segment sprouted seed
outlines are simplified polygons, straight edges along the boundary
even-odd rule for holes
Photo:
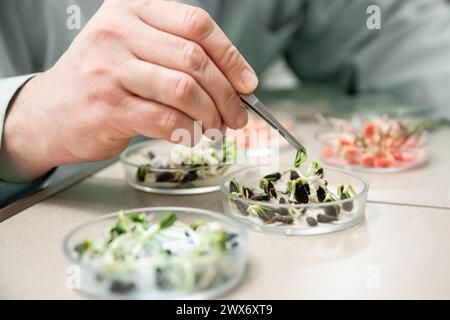
[[[329,216],[335,217],[339,217],[338,216],[340,212],[340,206],[338,205],[326,205],[324,208],[325,214]],[[335,196],[330,192],[329,191],[326,195],[324,202],[326,203],[329,202],[334,202],[337,200]]]
[[[242,191],[243,193],[244,198],[249,199],[251,199],[254,195],[253,191],[249,188],[247,187],[243,187]]]
[[[241,190],[240,186],[236,179],[234,179],[230,182],[229,189],[230,187],[230,192],[233,194],[238,194],[242,191]]]
[[[117,294],[129,294],[140,288],[164,290],[183,290],[190,291],[210,288],[219,284],[229,278],[227,271],[231,269],[230,261],[222,258],[233,251],[239,244],[239,239],[236,234],[226,231],[220,224],[201,220],[196,221],[190,225],[177,220],[176,212],[166,212],[157,223],[150,223],[146,214],[140,213],[120,213],[115,224],[102,235],[92,239],[88,238],[75,246],[74,250],[79,261],[99,270],[96,278],[98,282],[110,281],[107,286],[111,292]],[[142,280],[132,277],[137,274],[148,274]],[[199,263],[198,257],[210,264],[206,269],[204,263]]]
[[[259,189],[253,189],[249,186],[245,186],[234,178],[229,183],[230,193],[235,197],[242,198],[242,202],[235,198],[231,201],[243,216],[258,218],[266,224],[288,225],[305,220],[309,226],[315,226],[319,223],[332,223],[339,220],[341,210],[350,213],[354,210],[354,201],[347,201],[358,194],[350,184],[339,184],[335,193],[329,188],[328,183],[325,179],[325,172],[319,162],[313,160],[304,174],[299,169],[291,169],[266,175],[259,180]],[[316,209],[309,209],[306,205],[319,203],[323,204]],[[260,204],[251,203],[245,207],[246,200],[261,202]],[[335,202],[340,200],[347,200],[341,205]],[[298,152],[296,161],[301,158],[302,153]]]
[[[306,150],[302,149],[301,149],[297,151],[294,163],[294,167],[297,168],[299,168],[307,159],[307,155]]]
[[[356,192],[351,185],[348,184],[344,186],[345,185],[340,184],[337,189],[339,199],[343,200],[350,199],[352,194],[353,196],[356,195]],[[343,210],[348,211],[352,211],[353,207],[353,201],[347,201],[342,204],[342,206]]]

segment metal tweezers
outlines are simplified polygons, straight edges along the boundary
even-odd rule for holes
[[[276,130],[277,130],[282,137],[286,140],[298,151],[302,151],[306,153],[306,149],[278,120],[274,117],[263,103],[259,101],[259,100],[254,94],[250,94],[246,95],[241,94],[240,97],[243,102],[251,109],[269,124]]]

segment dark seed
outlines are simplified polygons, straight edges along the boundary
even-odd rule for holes
[[[156,182],[173,182],[174,178],[174,174],[170,172],[163,172],[156,175]]]
[[[242,202],[243,201],[236,200],[232,200],[242,215],[247,216],[248,216],[248,212],[247,211],[248,205]]]
[[[310,187],[308,183],[305,183],[304,186],[304,187],[307,192],[309,196],[310,194]]]
[[[278,172],[274,173],[264,176],[266,177],[263,178],[269,181],[276,181],[280,179],[281,178],[281,174]]]
[[[237,233],[236,233],[227,233],[228,239],[231,240],[239,236],[238,235]]]
[[[323,202],[326,196],[326,191],[327,190],[323,189],[320,185],[316,192],[317,193],[317,197],[319,201],[319,202]]]
[[[272,182],[270,180],[267,184],[266,190],[267,196],[270,198],[268,199],[273,198],[277,199],[277,193]]]
[[[298,173],[295,171],[291,171],[290,174],[290,180],[295,180],[299,178],[300,177]]]
[[[270,200],[268,196],[264,194],[260,195],[255,195],[250,198],[251,200],[256,201],[268,201]]]
[[[317,217],[317,221],[321,223],[330,223],[338,220],[337,217],[331,216],[330,215],[318,214]]]
[[[240,189],[236,182],[233,180],[232,180],[229,185],[230,192],[233,193],[239,193],[240,191]]]
[[[254,195],[253,191],[249,188],[247,187],[243,187],[243,192],[244,198],[249,199],[253,197]]]
[[[146,165],[141,165],[143,166],[139,166],[136,175],[136,179],[140,182],[144,182],[145,180],[148,169],[148,166]]]
[[[306,218],[306,220],[309,226],[314,227],[318,225],[318,224],[315,218],[309,216],[309,217]]]
[[[130,282],[128,283],[126,283],[118,281],[113,281],[110,287],[110,291],[117,294],[125,294],[130,292],[135,289],[135,284]]]
[[[318,177],[323,178],[324,174],[323,168],[318,169],[315,173],[315,175],[320,176]]]
[[[189,173],[183,178],[181,182],[184,183],[186,183],[194,181],[198,178],[197,171],[195,170],[191,170],[193,171],[189,171]]]
[[[279,202],[279,204],[286,204],[286,199],[282,197],[280,197]]]
[[[273,217],[266,221],[266,224],[273,224],[279,222],[279,223],[288,224],[293,224],[294,220],[292,217],[279,215],[278,215],[273,216]]]
[[[172,255],[172,251],[170,250],[165,250],[166,254],[170,256]]]
[[[148,154],[149,159],[152,160],[156,157],[155,153],[153,151],[149,151]]]
[[[295,187],[295,192],[294,197],[295,195],[295,200],[299,203],[308,203],[309,199],[307,190],[303,184],[297,183]]]
[[[338,216],[340,211],[340,207],[335,205],[327,205],[329,206],[325,206],[324,209],[325,215],[332,217],[338,218],[336,217]]]

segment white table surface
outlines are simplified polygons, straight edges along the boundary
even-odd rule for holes
[[[450,127],[435,132],[432,144],[432,158],[428,166],[406,173],[390,175],[364,175],[370,182],[369,200],[379,202],[394,202],[402,205],[371,203],[367,205],[366,218],[361,224],[346,231],[326,235],[302,237],[286,237],[261,234],[249,231],[250,243],[247,274],[240,285],[221,298],[240,299],[361,298],[450,298],[450,210],[449,155]],[[85,297],[66,287],[68,265],[62,251],[62,239],[72,228],[95,217],[124,208],[171,205],[176,206],[189,206],[222,211],[221,193],[193,196],[171,196],[151,195],[131,189],[124,183],[122,170],[119,164],[114,164],[101,172],[61,193],[30,208],[0,224],[0,298],[79,299]],[[306,123],[300,126],[302,138],[315,156],[318,151],[313,139],[313,134],[316,128],[314,124]],[[286,153],[282,159],[291,159],[292,154]]]

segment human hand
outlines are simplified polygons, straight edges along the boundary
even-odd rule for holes
[[[0,158],[2,178],[12,180],[30,180],[61,164],[102,160],[114,157],[126,148],[131,138],[140,134],[150,137],[170,140],[174,130],[182,128],[189,131],[195,144],[194,121],[201,121],[203,132],[212,128],[242,128],[247,122],[247,114],[241,103],[237,93],[249,93],[255,90],[258,83],[255,73],[230,41],[204,10],[179,3],[156,0],[135,0],[131,1],[107,0],[52,69],[37,76],[27,83],[11,106],[5,122],[4,137]]]

